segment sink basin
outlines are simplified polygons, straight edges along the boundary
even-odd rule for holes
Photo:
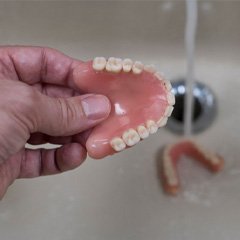
[[[218,104],[218,116],[210,128],[194,137],[199,144],[224,156],[225,160],[225,170],[214,176],[197,164],[183,159],[179,167],[183,191],[176,197],[166,196],[162,191],[159,175],[160,152],[163,145],[177,141],[182,137],[162,128],[154,135],[130,149],[119,154],[96,161],[88,158],[79,169],[56,176],[43,177],[30,180],[18,180],[10,188],[0,204],[0,225],[1,239],[22,240],[35,239],[82,240],[156,240],[163,239],[167,240],[194,239],[216,240],[239,239],[240,205],[240,135],[238,123],[240,122],[240,103],[238,99],[240,86],[240,29],[238,25],[240,21],[240,1],[199,1],[199,23],[197,37],[196,62],[196,78],[210,87],[216,95]],[[185,1],[127,2],[120,1],[114,2],[0,2],[0,15],[1,43],[48,46],[56,48],[74,57],[84,60],[91,59],[95,56],[110,56],[127,57],[156,65],[170,80],[185,76],[186,66],[184,45]]]

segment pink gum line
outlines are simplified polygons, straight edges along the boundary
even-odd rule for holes
[[[162,167],[162,176],[163,188],[165,192],[171,195],[176,195],[180,190],[180,183],[179,176],[176,165],[181,156],[187,156],[199,162],[206,168],[214,173],[216,173],[222,170],[224,165],[224,161],[222,157],[217,154],[213,155],[218,159],[219,163],[215,163],[211,162],[211,159],[206,157],[204,151],[199,148],[200,147],[190,140],[185,140],[171,146],[166,146],[164,150],[164,155],[165,157],[167,153],[170,158],[171,163],[172,161],[173,170],[177,178],[177,184],[173,185],[170,185],[167,176],[165,172],[164,167]]]

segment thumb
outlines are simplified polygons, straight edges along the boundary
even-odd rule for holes
[[[50,135],[55,136],[67,136],[79,133],[96,125],[102,121],[107,118],[110,112],[110,103],[107,97],[100,95],[88,94],[80,96],[68,98],[51,98],[47,96],[42,95],[42,99],[40,108],[38,112],[37,120],[37,131]]]

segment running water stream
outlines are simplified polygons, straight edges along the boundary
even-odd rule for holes
[[[193,95],[194,81],[195,77],[194,74],[195,42],[196,38],[197,18],[197,0],[186,0],[186,17],[185,38],[185,45],[187,60],[186,83],[185,81],[186,91],[184,103],[184,135],[186,136],[190,136],[192,132],[192,126],[193,104]]]

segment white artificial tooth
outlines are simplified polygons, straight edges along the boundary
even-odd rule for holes
[[[126,72],[130,72],[132,68],[133,64],[133,61],[130,59],[124,59],[122,63],[123,71]]]
[[[106,63],[106,59],[103,57],[95,57],[93,61],[93,65],[92,66],[94,70],[100,71],[105,69]]]
[[[169,185],[176,185],[178,184],[178,180],[174,166],[170,157],[168,156],[167,156],[163,158],[163,161],[164,173],[167,179]]]
[[[132,146],[139,142],[140,141],[140,137],[137,132],[133,129],[128,129],[130,130],[125,131],[122,136],[122,138],[126,144],[128,146]]]
[[[146,123],[147,128],[150,134],[151,133],[152,134],[157,132],[158,128],[157,124],[152,120],[148,120]]]
[[[117,73],[121,71],[122,69],[122,60],[119,58],[110,57],[107,62],[106,66],[106,70],[109,72],[112,72]]]
[[[137,61],[133,64],[132,70],[134,74],[139,74],[143,71],[144,67],[144,66],[141,62]]]
[[[162,117],[157,123],[158,127],[162,127],[166,125],[168,118],[169,117]]]
[[[167,98],[169,105],[174,105],[175,103],[175,97],[173,93],[169,92],[167,94]]]
[[[156,72],[154,75],[160,80],[162,81],[163,79],[163,77],[161,73],[160,72]]]
[[[205,152],[205,154],[204,154],[207,159],[209,159],[209,161],[213,164],[219,164],[220,162],[219,158],[214,154],[211,152]]]
[[[215,165],[220,164],[220,161],[218,157],[216,156],[212,156],[214,157],[210,158],[210,160],[212,164],[217,164]]]
[[[167,106],[165,111],[164,116],[168,117],[171,116],[172,112],[174,108],[173,106]]]
[[[155,67],[152,65],[146,65],[145,67],[144,65],[144,70],[147,72],[151,73],[155,73],[156,71]]]
[[[110,143],[110,144],[114,150],[118,152],[121,151],[126,148],[126,145],[124,141],[119,137],[116,137],[112,139]]]
[[[122,59],[118,58],[115,58],[112,64],[111,69],[112,67],[112,72],[117,73],[121,71],[122,69]]]
[[[149,135],[149,131],[142,125],[141,125],[137,127],[137,131],[140,137],[143,139],[147,138]]]
[[[169,173],[168,174],[168,179],[167,177],[168,184],[171,186],[175,186],[179,184],[177,183],[179,183],[175,173],[173,172]]]
[[[170,144],[169,145],[165,147],[164,151],[163,156],[164,159],[169,157],[170,147],[168,146],[172,146]]]
[[[169,162],[165,163],[164,168],[165,172],[168,177],[173,177],[175,174],[175,170],[172,163],[171,162],[170,160]]]
[[[173,166],[172,165],[171,159],[168,154],[164,156],[163,161],[163,165],[165,169],[166,167],[166,169]]]
[[[105,69],[107,70],[105,71],[111,72],[112,70],[112,64],[115,60],[114,57],[110,57],[107,61]]]
[[[168,91],[170,91],[172,88],[172,86],[170,82],[171,81],[165,80],[164,79],[163,83]]]

